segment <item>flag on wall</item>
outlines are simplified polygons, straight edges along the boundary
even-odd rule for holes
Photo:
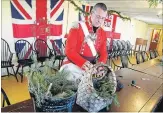
[[[90,13],[93,7],[93,6],[86,5],[82,5],[82,8],[85,12]],[[79,13],[79,21],[84,21],[88,20],[88,16],[86,16],[83,14]]]
[[[12,21],[13,31],[13,37],[17,40],[22,38],[27,40],[31,43],[35,42],[34,41],[34,38],[40,38],[46,40],[47,38],[47,36],[58,36],[62,35],[62,31],[64,10],[63,4],[64,0],[10,0],[11,10]],[[20,45],[22,45],[22,51],[24,50],[23,48],[25,47],[25,43]],[[27,52],[27,54],[30,53],[31,49]]]
[[[106,19],[104,23],[105,30],[108,31],[115,31],[116,24],[117,20],[117,15],[113,14],[111,15],[109,15]]]
[[[49,31],[50,33],[48,35],[54,36],[58,36],[62,35],[62,30],[63,16],[64,12],[63,5],[64,0],[11,0],[11,14],[12,18],[13,34],[14,38],[27,38],[37,36],[37,38],[46,38],[47,36],[47,33],[45,32]],[[48,28],[50,29],[47,29]]]

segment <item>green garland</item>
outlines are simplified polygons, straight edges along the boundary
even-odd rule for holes
[[[74,1],[75,0],[66,0],[64,1],[68,1],[75,6],[75,10],[80,11],[78,12],[82,13],[87,16],[91,14],[87,12],[86,12],[77,5]],[[108,15],[112,14],[116,14],[123,20],[130,20],[130,21],[132,20],[128,17],[122,16],[120,12],[113,10],[108,10]],[[81,1],[79,0],[77,1],[81,3]]]
[[[85,14],[87,16],[91,14],[87,12],[86,12],[77,5],[74,1],[75,0],[66,0],[64,1],[68,1],[75,6],[75,10],[79,11],[81,13]],[[80,2],[80,1],[79,0],[79,2]]]
[[[82,9],[74,2],[75,0],[66,0],[64,1],[68,1],[75,6],[75,9],[81,13],[82,13],[87,16],[91,14],[87,12],[86,12]],[[123,20],[130,20],[130,21],[132,20],[128,17],[123,16],[120,14],[122,13],[114,10],[108,10],[108,15],[112,14],[116,14]],[[157,7],[158,4],[160,0],[147,0],[149,4],[149,7],[153,7],[151,6],[156,7]],[[82,0],[77,0],[80,4]]]
[[[125,17],[120,14],[122,13],[114,10],[108,10],[108,15],[116,13],[114,14],[116,14],[123,20],[130,20],[130,21],[132,20],[128,17]]]
[[[159,2],[160,1],[162,0],[147,0],[149,4],[149,7],[155,7],[153,8],[157,7],[157,6]]]

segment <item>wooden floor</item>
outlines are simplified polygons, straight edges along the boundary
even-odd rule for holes
[[[28,89],[28,82],[25,76],[22,84],[20,81],[20,77],[18,74],[18,78],[19,82],[17,82],[14,76],[11,76],[7,77],[9,76],[3,77],[1,77],[1,85],[2,87],[5,91],[7,95],[8,96],[11,103],[12,104],[25,100],[29,99],[30,97]],[[130,58],[132,63],[136,63],[134,62],[136,61],[134,57],[132,57]],[[119,61],[118,59],[117,64],[121,62]]]
[[[24,77],[23,83],[20,82],[20,76],[18,76],[18,78],[19,82],[16,81],[15,77],[11,75],[12,76],[7,77],[9,76],[1,77],[1,86],[5,91],[8,97],[11,104],[17,103],[22,101],[25,100],[29,99],[30,97],[28,90],[28,86],[27,79]]]

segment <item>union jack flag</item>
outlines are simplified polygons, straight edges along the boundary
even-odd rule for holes
[[[86,5],[82,5],[82,8],[85,12],[90,13],[93,7],[93,6]],[[85,14],[80,14],[79,12],[79,21],[84,21],[88,20],[88,16],[83,15]]]
[[[31,44],[34,40],[34,37],[44,39],[46,40],[47,36],[53,37],[54,36],[58,36],[62,35],[62,30],[63,16],[64,12],[63,5],[64,0],[12,0],[10,1],[11,5],[11,12],[12,20],[13,32],[13,36],[16,40],[22,38],[20,39],[24,38],[30,42]],[[24,46],[26,45],[24,44],[25,45],[21,44],[23,46]],[[23,49],[23,47],[22,46],[22,51]]]

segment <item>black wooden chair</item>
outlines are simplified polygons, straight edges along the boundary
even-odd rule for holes
[[[148,61],[149,57],[147,53],[148,52],[143,51],[141,53],[143,63],[144,62]]]
[[[3,101],[2,106],[3,108],[5,106],[5,102],[8,104],[6,105],[11,105],[9,100],[4,90],[2,89],[4,88],[1,88],[2,98],[2,103]]]
[[[33,51],[34,53],[33,49],[32,44],[31,44],[26,40],[21,39],[21,40],[16,41],[15,43],[15,47],[16,55],[18,59],[18,64],[16,72],[17,75],[21,66],[22,68],[21,73],[19,73],[21,76],[21,82],[23,82],[23,68],[27,66],[32,67],[30,66],[34,63],[32,59],[33,55]]]
[[[123,48],[122,44],[120,40],[115,41],[117,42],[118,49],[117,52],[117,57],[121,55],[122,53]]]
[[[121,54],[122,55],[129,55],[130,54],[129,51],[131,50],[128,50],[127,42],[126,42],[123,40],[121,40],[122,47]]]
[[[1,39],[1,68],[6,68],[7,69],[8,77],[10,75],[14,75],[18,83],[18,79],[14,70],[14,64],[12,64],[12,60],[13,54],[10,50],[9,44],[3,39]],[[9,69],[7,68],[11,67],[13,71],[13,74],[9,73]]]
[[[118,70],[122,68],[129,68],[129,64],[130,65],[132,66],[136,64],[131,63],[131,62],[128,56],[129,55],[122,55],[120,56],[121,64],[122,65],[117,65],[112,57],[112,60],[113,66],[112,66],[114,70]]]
[[[112,45],[112,50],[111,57],[113,58],[117,58],[118,54],[118,48],[117,41],[113,40]]]
[[[61,66],[65,57],[66,57],[64,52],[65,50],[65,46],[62,41],[62,39],[57,39],[59,40],[51,40],[52,45],[55,56],[55,61],[58,60],[59,60],[59,70]],[[54,61],[53,63],[55,63]]]
[[[156,58],[155,54],[153,50],[151,50],[149,51],[150,55],[150,59],[152,59]]]
[[[120,56],[121,58],[122,68],[128,68],[129,66],[129,64],[133,66],[134,65],[136,64],[131,63],[131,62],[127,55],[122,55]]]
[[[142,47],[143,45],[144,39],[140,38],[136,38],[135,46],[134,50],[134,54],[137,52],[142,51]],[[137,50],[137,48],[138,48],[138,49]]]
[[[155,50],[153,50],[155,57],[155,58],[159,56],[158,52],[155,48]]]
[[[130,41],[127,40],[126,42],[127,44],[127,53],[132,56],[132,53],[133,49],[132,51],[133,45],[131,45]]]
[[[117,59],[113,58],[111,58],[111,62],[110,65],[114,70],[114,71],[118,70],[122,68],[122,65],[120,65],[116,64]]]
[[[49,47],[45,40],[41,39],[37,39],[34,44],[35,50],[37,55],[37,59],[39,63],[40,61],[43,67],[43,62],[44,62],[48,59],[49,59],[53,56],[54,56],[53,50],[49,48]]]
[[[136,52],[136,60],[137,64],[139,64],[143,62],[143,61],[142,57],[141,52]]]

